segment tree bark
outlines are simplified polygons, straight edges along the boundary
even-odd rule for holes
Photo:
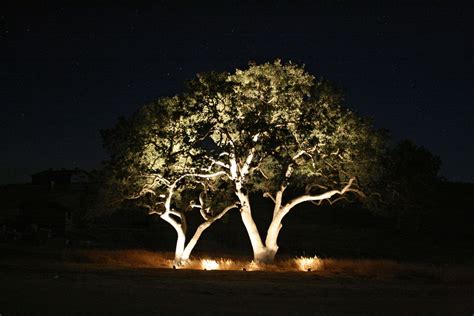
[[[283,217],[279,211],[273,218],[268,228],[265,242],[265,246],[269,249],[270,249],[276,253],[277,252],[279,247],[277,243],[277,241],[280,231],[282,227],[282,221]]]
[[[247,195],[242,194],[238,194],[241,204],[241,217],[248,234],[252,247],[254,257],[254,261],[261,263],[272,263],[278,250],[277,240],[281,226],[282,228],[281,221],[282,217],[276,215],[269,227],[265,244],[263,243],[254,220],[251,213],[250,201]]]
[[[250,240],[254,255],[254,259],[257,261],[260,261],[260,257],[265,253],[266,253],[266,249],[263,243],[254,220],[253,219],[251,212],[250,202],[248,196],[240,192],[237,195],[241,203],[241,207],[240,211],[242,220],[244,225],[246,229]]]
[[[175,252],[175,256],[174,261],[179,264],[183,262],[183,260],[187,260],[187,258],[184,258],[184,253],[186,237],[183,231],[177,231],[178,234],[176,244]]]
[[[175,251],[175,255],[174,259],[175,263],[180,264],[183,260],[183,253],[185,248],[186,234],[184,227],[173,219],[168,212],[167,212],[160,216],[160,217],[171,225],[175,230],[177,234],[176,246]]]

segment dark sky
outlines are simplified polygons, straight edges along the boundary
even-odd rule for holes
[[[474,182],[474,146],[473,25],[472,9],[453,1],[395,1],[392,6],[390,1],[367,2],[334,0],[316,4],[310,1],[262,1],[223,1],[217,6],[198,1],[200,7],[164,2],[132,4],[98,1],[93,5],[53,4],[32,6],[15,1],[0,6],[0,184],[27,181],[31,173],[49,168],[96,168],[107,157],[101,147],[99,130],[113,126],[119,116],[128,116],[142,105],[161,96],[181,92],[183,81],[202,71],[231,71],[238,67],[245,67],[248,61],[265,62],[279,58],[305,64],[309,72],[334,81],[345,90],[348,105],[363,115],[373,117],[377,126],[391,130],[394,139],[409,138],[440,156],[443,162],[442,174],[451,180]]]

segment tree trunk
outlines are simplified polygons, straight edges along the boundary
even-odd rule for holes
[[[251,212],[249,207],[245,207],[247,208],[242,208],[241,213],[241,217],[248,234],[252,247],[254,254],[260,253],[265,251],[265,246],[264,246],[259,233],[256,225],[252,217]]]
[[[197,243],[203,231],[210,226],[212,222],[208,221],[203,223],[202,223],[197,229],[195,233],[184,249],[183,253],[182,254],[181,260],[184,261],[189,259],[192,251]]]
[[[281,221],[286,214],[285,209],[281,209],[276,212],[268,228],[264,245],[263,243],[251,214],[250,206],[246,209],[242,209],[241,213],[242,219],[246,228],[251,241],[254,255],[254,261],[262,263],[272,263],[274,260],[279,248],[277,242],[280,231],[282,227]]]
[[[186,237],[184,232],[182,230],[178,231],[177,229],[177,238],[175,252],[175,257],[174,259],[175,263],[179,264],[183,261],[188,259],[189,258],[184,258],[184,253]]]
[[[175,263],[180,264],[183,260],[183,254],[185,247],[186,237],[186,233],[183,227],[183,225],[175,221],[169,214],[170,213],[164,213],[164,214],[160,216],[160,217],[171,225],[172,225],[175,230],[177,234],[176,246],[175,251],[175,255],[174,259]]]
[[[259,233],[256,225],[253,219],[251,212],[250,202],[248,196],[242,193],[237,193],[241,204],[241,208],[240,212],[243,223],[247,231],[252,247],[254,255],[254,261],[260,261],[265,257],[266,249],[263,243]]]
[[[270,255],[269,259],[273,260],[279,248],[277,242],[280,231],[282,227],[282,222],[281,224],[283,217],[281,211],[278,211],[273,218],[271,222],[267,231],[267,237],[266,235],[265,245]]]
[[[269,195],[275,203],[272,221],[269,226],[267,231],[267,235],[265,240],[265,244],[263,244],[254,221],[251,214],[250,202],[248,196],[242,193],[240,185],[236,185],[237,191],[236,193],[241,203],[241,214],[243,222],[246,228],[251,241],[254,254],[254,259],[256,262],[269,263],[273,262],[279,247],[278,246],[277,241],[282,225],[283,218],[289,213],[292,208],[301,203],[308,201],[320,201],[328,199],[336,195],[342,195],[351,190],[354,192],[360,192],[354,189],[351,189],[351,186],[356,179],[352,177],[342,190],[331,190],[319,195],[303,195],[293,199],[289,202],[282,206],[282,198],[284,187],[275,195],[275,198]]]
[[[254,252],[254,261],[258,263],[273,263],[274,259],[277,252],[277,249],[272,249],[268,247],[263,247],[260,251],[256,252]]]
[[[252,216],[251,211],[250,202],[248,196],[241,194],[239,196],[241,204],[241,217],[248,234],[252,246],[254,257],[254,261],[261,263],[272,263],[278,250],[277,239],[282,226],[281,222],[284,214],[281,212],[276,213],[268,229],[265,244],[263,244],[262,240]]]

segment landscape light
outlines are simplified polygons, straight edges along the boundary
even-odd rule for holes
[[[220,266],[218,262],[216,260],[208,259],[201,259],[201,265],[203,270],[219,270]]]
[[[298,257],[294,259],[295,262],[297,266],[300,271],[309,271],[307,272],[318,270],[322,268],[322,264],[323,264],[322,260],[320,259],[316,256],[312,257]]]

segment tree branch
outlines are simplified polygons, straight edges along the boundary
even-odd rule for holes
[[[192,238],[190,240],[185,248],[185,253],[188,255],[194,247],[202,234],[204,231],[206,229],[213,223],[217,220],[221,218],[230,210],[237,207],[237,204],[233,204],[229,206],[228,206],[217,215],[207,220],[200,225],[198,227]]]
[[[263,197],[270,198],[275,204],[276,202],[275,198],[270,194],[272,193],[266,192],[264,194],[263,192]]]
[[[317,195],[311,195],[309,194],[298,197],[293,199],[284,206],[284,210],[285,208],[288,211],[298,204],[308,201],[320,201],[329,199],[335,195],[342,195],[349,191],[350,190],[353,183],[356,179],[355,178],[351,178],[346,186],[344,186],[342,190],[333,190]]]
[[[198,227],[194,233],[193,237],[190,239],[184,250],[183,257],[189,257],[190,254],[199,239],[204,231],[205,230],[213,223],[224,216],[226,213],[235,207],[237,207],[237,204],[233,204],[229,206],[228,206],[217,215],[211,218],[210,218],[200,225]]]
[[[217,165],[222,167],[226,169],[230,169],[230,166],[229,165],[217,160],[216,160],[212,158],[208,158],[211,160],[211,164],[209,168],[209,170],[211,170],[213,166],[213,165]]]
[[[241,179],[242,179],[248,174],[250,169],[250,165],[252,162],[253,158],[255,154],[255,146],[251,148],[250,152],[245,161],[244,164],[241,169]],[[252,141],[255,143],[258,141],[260,134],[258,133],[252,137]]]
[[[257,167],[252,170],[256,170],[260,172],[263,177],[267,180],[269,180],[268,176],[263,172],[264,171],[260,169],[262,168]]]
[[[255,151],[255,147],[253,147],[250,152],[245,161],[243,166],[242,166],[240,174],[241,174],[241,178],[245,177],[248,173],[249,171],[250,165],[253,159]]]

